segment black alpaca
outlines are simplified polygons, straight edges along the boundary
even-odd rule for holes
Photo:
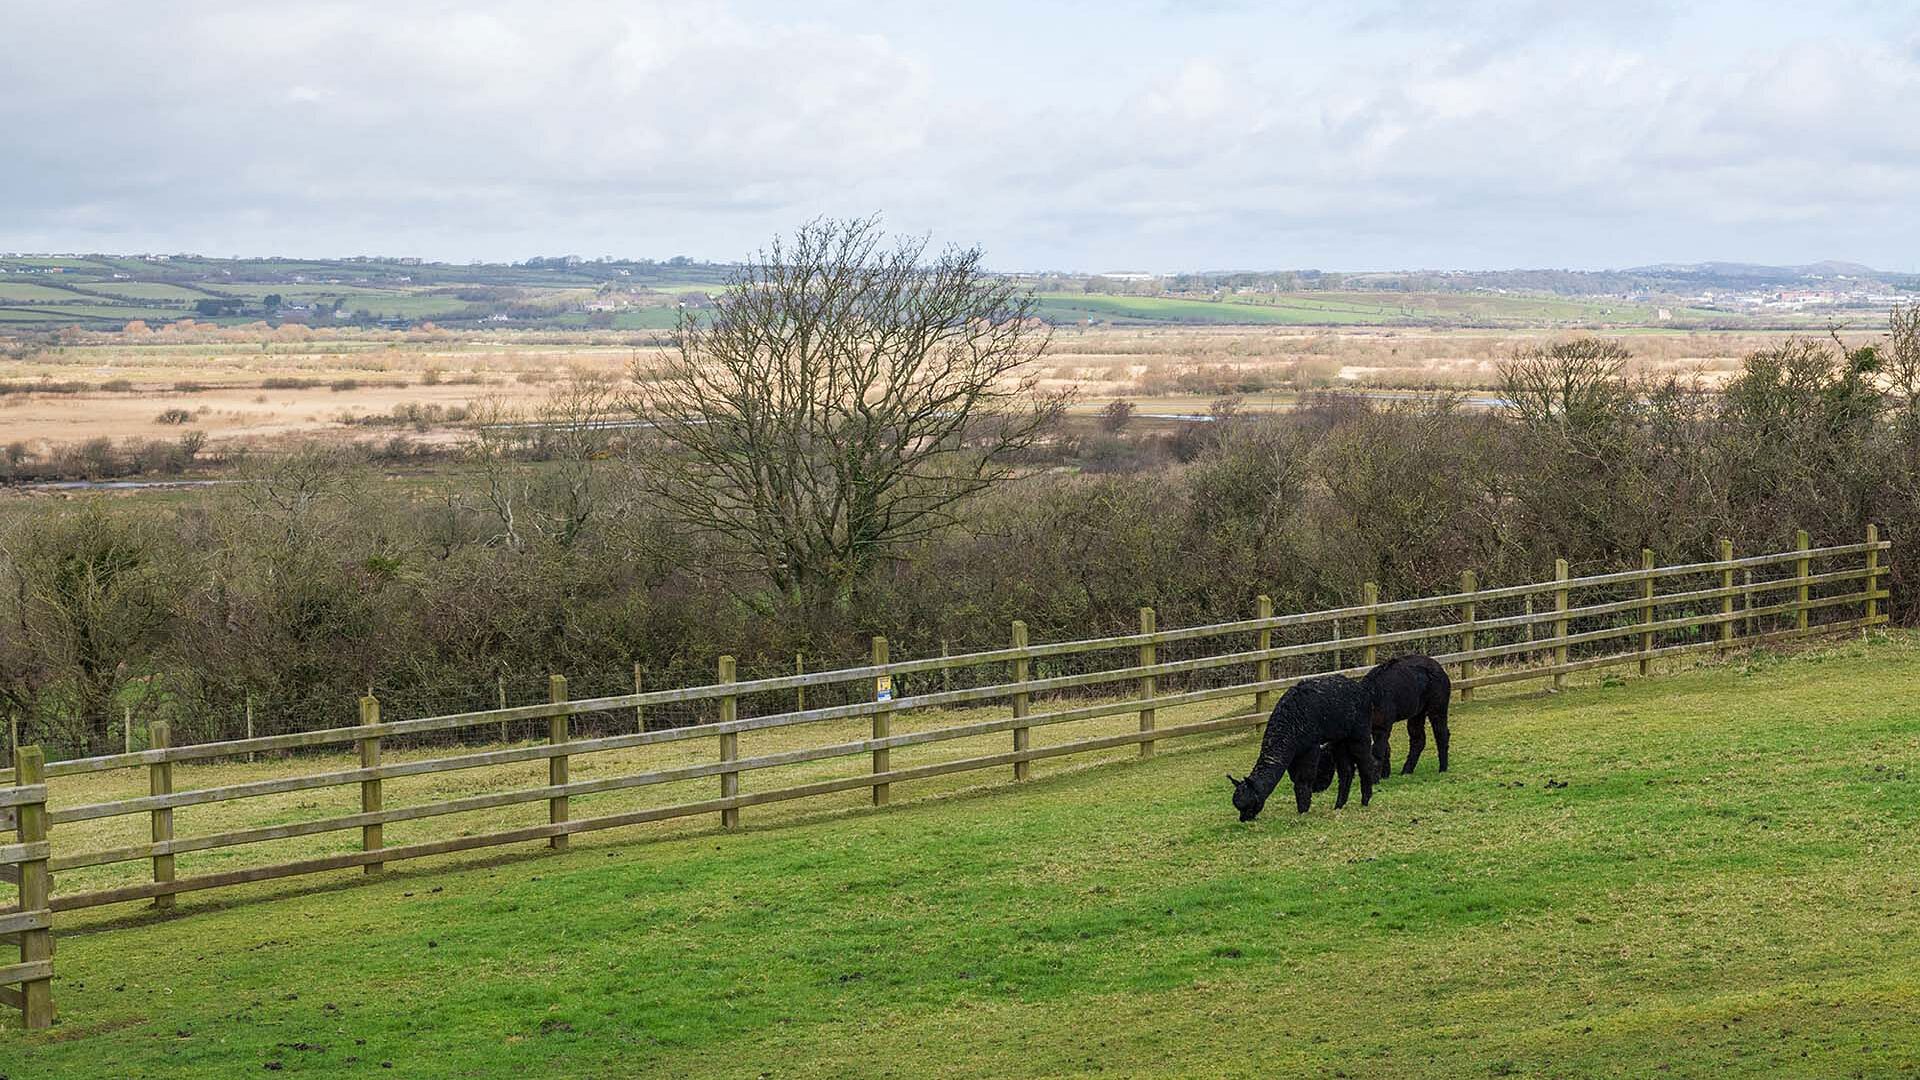
[[[1439,771],[1447,772],[1450,735],[1447,715],[1452,683],[1443,666],[1426,655],[1406,655],[1388,660],[1369,671],[1361,681],[1368,695],[1373,755],[1380,778],[1384,781],[1391,773],[1390,731],[1395,722],[1407,721],[1409,751],[1401,772],[1412,773],[1426,745],[1425,722],[1431,722],[1437,749]]]
[[[1329,754],[1340,779],[1336,808],[1345,806],[1355,770],[1360,773],[1362,806],[1369,804],[1377,773],[1371,753],[1367,694],[1359,683],[1340,675],[1309,678],[1289,689],[1275,706],[1268,721],[1259,756],[1252,772],[1244,779],[1227,778],[1234,784],[1233,803],[1243,822],[1255,819],[1284,773],[1292,778],[1298,812],[1308,812],[1320,764]]]

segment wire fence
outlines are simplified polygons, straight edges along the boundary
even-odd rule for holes
[[[1154,677],[1158,693],[1181,693],[1251,681],[1263,671],[1275,678],[1360,667],[1389,656],[1411,652],[1439,653],[1499,647],[1511,650],[1473,663],[1482,672],[1591,661],[1621,648],[1621,639],[1599,637],[1600,632],[1653,621],[1656,627],[1630,642],[1642,651],[1778,633],[1824,617],[1818,603],[1857,588],[1860,576],[1796,584],[1807,568],[1792,559],[1754,566],[1722,567],[1715,563],[1650,579],[1571,583],[1580,594],[1563,626],[1554,616],[1560,593],[1553,579],[1481,590],[1495,594],[1446,609],[1404,609],[1366,587],[1346,617],[1163,642],[1144,653],[1138,644],[1117,644],[1031,658],[1027,675],[1035,680],[1087,674],[1129,665],[1203,660],[1267,647],[1287,653],[1267,660],[1183,670]],[[359,721],[359,702],[229,685],[172,686],[156,675],[131,692],[104,738],[52,717],[11,722],[4,749],[8,768],[18,745],[41,744],[53,762],[114,746],[126,753],[149,749],[153,723],[166,721],[175,745],[282,735],[351,725]],[[502,670],[490,681],[420,678],[365,687],[387,719],[445,716],[547,703],[552,673]],[[584,737],[713,723],[718,707],[713,701],[680,701],[574,714],[573,729]],[[874,687],[858,679],[740,694],[738,714],[749,718],[871,701]],[[711,680],[720,659],[706,664],[707,679],[690,678],[685,666],[666,676],[633,665],[565,672],[571,699],[601,699]],[[896,675],[893,693],[902,698],[1013,682],[1013,660],[940,666]],[[535,717],[409,735],[403,746],[505,745],[547,738],[545,720]],[[870,665],[871,653],[746,657],[736,664],[735,679],[746,682]],[[1000,641],[942,642],[942,655],[959,657],[1006,648],[1016,630]],[[1124,689],[1106,684],[1047,692],[1054,699],[1109,697]],[[1389,644],[1343,644],[1371,633],[1402,636]],[[1470,632],[1448,625],[1462,618],[1471,605],[1475,626]],[[1803,595],[1812,611],[1786,610]],[[1618,568],[1581,567],[1589,578]],[[1648,589],[1658,589],[1651,612],[1646,605]],[[1370,600],[1382,605],[1375,614],[1362,611]]]

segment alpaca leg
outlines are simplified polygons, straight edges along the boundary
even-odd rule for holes
[[[1425,748],[1426,740],[1425,717],[1416,715],[1407,721],[1409,746],[1408,755],[1401,771],[1404,775],[1412,773]],[[1390,764],[1383,761],[1382,776],[1390,769]]]
[[[1390,772],[1391,750],[1390,744],[1391,726],[1374,729],[1371,755],[1375,763],[1375,772],[1377,776],[1383,777]]]
[[[1450,732],[1447,713],[1447,707],[1444,703],[1432,714],[1432,723],[1436,745],[1439,771],[1444,773],[1448,768],[1448,755],[1450,739]]]
[[[1335,748],[1335,765],[1338,775],[1339,783],[1336,800],[1335,809],[1341,809],[1346,805],[1355,769],[1355,762],[1351,754],[1343,748]]]
[[[1364,741],[1356,741],[1355,746],[1362,751],[1360,757],[1361,802],[1363,807],[1370,803],[1374,784],[1379,773],[1369,753],[1365,753],[1366,747]]]

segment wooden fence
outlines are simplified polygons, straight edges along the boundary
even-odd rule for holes
[[[723,827],[736,827],[745,808],[862,788],[881,806],[900,783],[1003,766],[1024,780],[1033,761],[1131,745],[1146,757],[1164,740],[1256,728],[1278,692],[1314,673],[1363,673],[1380,655],[1440,641],[1452,650],[1426,649],[1458,672],[1453,685],[1465,699],[1478,687],[1548,677],[1557,688],[1571,672],[1635,663],[1644,675],[1654,659],[1864,628],[1883,623],[1880,554],[1889,547],[1871,527],[1864,543],[1812,548],[1803,531],[1794,550],[1736,559],[1725,540],[1713,562],[1658,567],[1645,551],[1640,569],[1572,579],[1563,559],[1553,580],[1481,590],[1469,571],[1456,594],[1383,602],[1369,583],[1359,606],[1278,616],[1263,596],[1252,619],[1162,631],[1144,608],[1138,634],[1036,644],[1016,622],[1007,649],[892,661],[884,639],[875,639],[872,662],[863,666],[737,682],[733,657],[720,657],[713,685],[571,700],[564,676],[551,677],[547,703],[417,719],[382,720],[379,701],[365,697],[355,726],[173,747],[165,723],[154,724],[151,750],[45,763],[38,748],[22,748],[17,769],[1,774],[0,814],[11,814],[20,842],[0,847],[0,871],[19,886],[19,903],[0,911],[0,932],[19,944],[22,962],[1,968],[0,999],[23,1009],[28,1028],[51,1023],[52,923],[57,913],[144,899],[166,908],[177,894],[356,867],[371,873],[404,860],[538,840],[564,850],[571,835],[693,815],[718,814]],[[218,802],[358,784],[360,813],[176,837],[174,811]],[[383,780],[541,760],[548,762],[548,783],[408,806],[385,806]],[[174,790],[174,765],[280,752],[291,765],[314,759],[294,751],[352,745],[359,765],[198,789]],[[177,855],[357,829],[360,850],[184,876],[176,874]],[[482,729],[547,720],[545,742],[383,764],[382,745],[422,733]],[[569,779],[569,762],[584,755],[698,739],[716,740],[716,760],[582,781]],[[391,846],[384,843],[384,824],[545,802],[545,823]],[[714,798],[576,818],[569,798],[717,776]],[[741,733],[870,717],[871,737],[741,757]],[[145,768],[149,795],[85,804],[47,806],[59,777]],[[83,851],[58,843],[61,825],[127,815],[148,816],[151,841]],[[766,790],[741,790],[743,773],[834,758],[866,758],[871,765],[856,774]],[[996,733],[1011,736],[1004,751],[916,765],[895,764],[893,750]],[[136,883],[54,894],[49,877],[58,871],[148,861],[152,872]],[[996,703],[1006,706],[1004,715],[895,734],[891,721],[907,711]],[[1129,714],[1139,719],[1125,731],[1037,746],[1029,738],[1034,729]],[[1251,697],[1251,710],[1161,727],[1158,713],[1173,707]],[[648,731],[649,708],[692,703],[711,710],[709,721]],[[570,730],[572,718],[591,713],[623,716],[640,730],[580,739]],[[1065,657],[1119,659],[1096,670],[1034,676],[1033,666]],[[806,709],[805,691],[853,683],[860,701]],[[792,710],[742,717],[741,699],[778,692]],[[1165,660],[1163,650],[1222,641],[1227,651]],[[985,670],[986,684],[951,690],[954,673]],[[928,691],[896,697],[895,685],[911,676]],[[1845,559],[1859,564],[1815,573],[1814,566]],[[1518,602],[1521,613],[1488,617],[1489,610]],[[1169,690],[1178,676],[1202,686]],[[1275,634],[1307,638],[1276,646]],[[1849,616],[1815,621],[1817,611]],[[1363,632],[1341,638],[1341,624]]]

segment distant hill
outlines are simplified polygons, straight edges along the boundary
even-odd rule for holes
[[[584,260],[570,256],[530,258],[521,262],[454,264],[388,257],[219,259],[193,255],[0,255],[0,334],[43,334],[69,326],[112,331],[134,320],[155,324],[187,319],[223,325],[254,323],[399,328],[430,322],[445,328],[654,330],[672,326],[682,310],[706,308],[734,268],[684,259]],[[1061,324],[1366,325],[1741,328],[1757,325],[1789,326],[1842,310],[1885,310],[1889,294],[1920,295],[1920,275],[1893,274],[1841,260],[1783,267],[1718,261],[1595,271],[1556,269],[1360,272],[1304,270],[1175,274],[1016,274],[1012,278],[1040,295],[1040,316]],[[1811,302],[1775,296],[1784,292],[1829,294]]]
[[[1804,265],[1784,266],[1716,261],[1688,264],[1659,264],[1628,269],[1624,273],[1654,276],[1667,275],[1772,280],[1793,280],[1844,277],[1877,280],[1883,277],[1900,278],[1906,275],[1885,275],[1871,267],[1857,263],[1829,260]]]
[[[47,331],[69,326],[113,330],[135,319],[152,324],[185,319],[227,325],[258,322],[320,326],[411,326],[430,321],[445,327],[509,326],[551,328],[653,329],[672,325],[681,308],[704,306],[722,286],[729,267],[684,259],[610,261],[561,256],[507,264],[449,264],[402,258],[293,259],[221,259],[190,255],[0,255],[0,331]]]

